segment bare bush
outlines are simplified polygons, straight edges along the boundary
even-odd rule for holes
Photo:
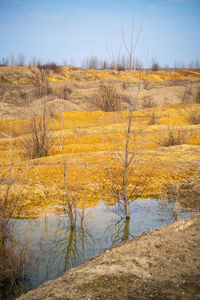
[[[55,62],[48,62],[50,63],[46,63],[42,65],[39,66],[41,67],[45,70],[49,70],[47,71],[51,70],[55,73],[60,73],[62,71],[62,67],[57,65]]]
[[[186,87],[184,91],[183,98],[182,97],[182,102],[183,104],[188,103],[192,102],[191,101],[192,91],[191,87]]]
[[[31,159],[43,157],[49,155],[54,142],[51,132],[48,125],[50,122],[52,113],[49,112],[47,106],[47,97],[45,97],[41,100],[41,104],[37,103],[35,108],[31,107],[31,117],[28,122],[28,130],[29,134],[25,136],[21,139],[21,142],[23,146],[26,151],[28,157]]]
[[[50,155],[50,150],[53,144],[54,139],[53,139],[48,125],[51,121],[52,111],[50,112],[47,105],[49,99],[49,95],[52,95],[52,90],[49,86],[48,78],[47,77],[48,71],[41,65],[37,65],[39,66],[30,69],[34,80],[35,84],[34,83],[35,88],[32,96],[28,96],[26,100],[30,108],[29,112],[28,121],[28,132],[29,134],[21,139],[21,142],[25,149],[28,157],[32,159]],[[40,100],[33,102],[34,98],[40,98]]]
[[[146,97],[143,97],[141,107],[142,105],[142,109],[150,109],[155,107],[156,106],[156,102],[155,101],[152,97],[148,96],[144,96]]]
[[[39,98],[52,94],[52,89],[49,84],[48,77],[49,73],[49,69],[47,68],[43,65],[39,63],[38,64],[37,66],[29,66],[29,77],[33,83],[34,85],[34,89],[32,93],[33,98]]]
[[[95,99],[93,100],[93,104],[99,109],[106,112],[117,111],[121,109],[121,96],[114,83],[107,83],[101,82],[99,86],[99,89],[97,95],[95,95]]]
[[[196,103],[200,104],[200,87],[198,87],[195,97],[195,103]]]
[[[9,162],[8,166],[5,162],[0,162],[0,169],[2,169],[0,173],[0,183],[1,187],[0,192],[0,252],[0,287],[4,286],[13,285],[17,279],[23,278],[25,256],[27,245],[19,245],[15,238],[14,229],[13,227],[14,223],[13,217],[15,217],[15,214],[20,212],[21,208],[21,200],[23,197],[22,191],[19,187],[19,183],[13,173],[13,168],[14,166],[12,156],[13,149],[12,146],[12,137],[8,136],[10,140],[10,149]],[[3,171],[6,170],[5,174]]]
[[[24,246],[20,249],[17,251],[16,249],[18,245],[18,243],[13,239],[7,238],[6,242],[4,244],[3,251],[3,253],[1,248],[0,259],[0,286],[4,286],[4,285],[8,287],[8,285],[12,286],[17,281],[15,280],[23,279],[24,267],[24,263],[26,250],[26,246]]]
[[[200,87],[199,87],[196,89],[192,89],[192,87],[186,87],[183,95],[182,102],[183,104],[190,103],[195,103],[200,104]]]
[[[164,147],[168,147],[178,145],[185,144],[188,138],[187,133],[187,132],[181,129],[176,129],[178,128],[167,126],[169,127],[165,130],[167,131],[162,132],[162,135],[160,139],[160,145]]]
[[[187,118],[190,124],[197,125],[195,124],[200,124],[200,110],[194,108],[187,111],[187,114],[188,112]]]

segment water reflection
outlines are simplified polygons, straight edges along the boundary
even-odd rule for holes
[[[26,268],[26,279],[23,284],[25,290],[32,288],[34,288],[44,281],[56,278],[62,274],[63,272],[68,270],[75,266],[79,265],[87,260],[96,254],[94,244],[95,246],[95,240],[86,223],[85,224],[75,229],[69,227],[65,216],[56,216],[54,215],[27,222],[26,231],[27,232],[31,226],[32,236],[27,253],[27,255],[32,256],[32,260]]]
[[[33,220],[17,220],[15,223],[15,230],[16,238],[20,239],[22,244],[29,236],[29,244],[27,254],[29,258],[29,262],[26,266],[25,270],[26,278],[23,283],[23,291],[35,288],[43,282],[47,280],[54,279],[61,275],[65,271],[70,269],[88,260],[95,255],[103,252],[107,249],[111,248],[121,243],[122,241],[133,238],[144,232],[146,232],[173,222],[176,220],[177,216],[174,212],[174,203],[162,203],[152,199],[139,199],[131,203],[130,210],[131,216],[130,220],[122,220],[119,215],[115,214],[115,207],[107,207],[102,201],[98,206],[85,210],[86,217],[83,223],[75,229],[71,229],[67,220],[67,216],[63,215],[49,215]],[[191,214],[179,210],[179,219],[185,217]]]
[[[118,245],[125,240],[127,240],[134,237],[130,233],[130,219],[121,219],[116,222],[116,223],[109,225],[106,229],[104,233],[104,238],[110,236],[110,248],[112,248]]]

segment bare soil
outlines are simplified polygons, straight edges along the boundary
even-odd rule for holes
[[[67,272],[61,277],[55,280],[46,282],[38,288],[23,295],[19,299],[23,300],[27,299],[31,300],[42,299],[125,299],[200,299],[200,213],[190,217],[154,231],[150,233],[145,233],[131,241],[127,241],[115,248],[107,251],[103,254],[95,257],[88,262]]]
[[[97,78],[93,80],[89,80],[88,77],[84,78],[87,74],[87,70],[78,70],[80,74],[76,81],[73,81],[74,74],[76,70],[69,72],[71,80],[49,81],[50,87],[52,91],[52,95],[49,99],[49,106],[54,109],[54,112],[67,111],[86,111],[99,110],[94,104],[94,100],[99,92],[99,86],[102,81]],[[30,104],[30,100],[36,101],[40,99],[33,99],[35,98],[30,96],[34,89],[34,83],[28,67],[0,67],[0,120],[12,118],[24,118],[24,112],[28,111],[29,108],[27,102]],[[157,82],[145,81],[139,94],[136,109],[147,108],[157,105],[182,103],[186,90],[190,91],[189,92],[184,101],[191,102],[195,102],[194,99],[200,85],[200,80],[197,78],[190,78],[189,76],[181,80],[168,80],[161,82]],[[130,85],[137,85],[137,83],[133,83],[120,80],[113,80],[114,83],[121,96],[121,108],[126,110],[127,104],[126,98],[130,96]],[[70,90],[70,92],[63,105],[62,94],[63,88]],[[103,79],[103,81],[109,81],[109,79]],[[60,75],[62,77],[62,71]]]
[[[189,178],[175,182],[171,182],[166,185],[164,191],[164,197],[172,200],[176,199],[176,206],[177,210],[180,207],[185,210],[192,211],[200,211],[200,169],[199,164],[198,162],[196,170],[196,174],[194,176],[190,176]]]

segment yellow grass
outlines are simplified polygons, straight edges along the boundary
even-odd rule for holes
[[[55,138],[55,142],[50,156],[28,161],[21,143],[22,136],[27,133],[26,121],[14,120],[7,120],[0,122],[0,131],[13,136],[12,139],[1,136],[0,141],[0,152],[1,176],[6,178],[9,172],[10,146],[12,140],[12,159],[14,163],[12,177],[16,179],[16,192],[13,192],[13,198],[20,191],[23,196],[23,203],[22,216],[37,216],[44,211],[52,211],[53,204],[62,205],[64,199],[63,158],[66,162],[68,182],[71,192],[76,194],[81,208],[84,199],[86,208],[95,205],[102,199],[111,205],[109,190],[110,181],[109,176],[109,167],[113,174],[116,184],[121,184],[122,176],[120,172],[122,166],[117,158],[116,145],[119,145],[118,151],[122,150],[122,145],[125,138],[124,133],[128,112],[108,113],[98,111],[94,112],[63,112],[63,129],[62,125],[62,113],[58,114],[58,118],[52,120],[49,124],[49,129]],[[200,125],[189,125],[187,117],[187,109],[192,107],[200,110],[200,105],[190,103],[186,109],[179,105],[172,105],[157,107],[155,112],[158,116],[157,124],[149,126],[149,120],[152,110],[133,112],[133,138],[132,145],[136,151],[135,160],[133,167],[133,172],[129,180],[128,186],[129,190],[137,183],[142,168],[144,171],[143,176],[146,187],[144,197],[161,194],[163,187],[168,181],[184,179],[195,173],[196,166],[195,162],[199,160],[200,150]],[[167,130],[169,125],[180,129],[187,135],[186,144],[166,148],[162,148],[159,143],[160,139]],[[5,191],[5,187],[2,183],[0,194],[1,198]],[[64,143],[64,154],[61,146],[63,137]]]
[[[52,70],[49,75],[48,80],[53,82],[68,81],[74,82],[78,81],[87,82],[85,81],[106,80],[133,81],[137,82],[141,79],[152,82],[161,82],[171,80],[180,80],[196,78],[200,78],[200,71],[187,70],[167,71],[160,71],[154,72],[150,70],[134,71],[134,77],[132,71],[119,71],[107,69],[108,70],[99,70],[85,69],[73,67],[62,67],[60,73],[54,73]],[[2,72],[3,76],[3,80],[9,84],[30,84],[32,79],[28,76],[31,71],[25,66],[21,67],[19,66],[9,66],[4,68]],[[16,75],[18,71],[19,76]],[[1,76],[1,69],[0,74]]]

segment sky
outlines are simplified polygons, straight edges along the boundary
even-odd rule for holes
[[[122,36],[122,31],[127,44],[130,45],[131,27],[133,17],[134,19],[134,39],[141,30],[135,53],[135,55],[148,64],[154,57],[163,65],[167,64],[172,65],[175,61],[187,63],[192,60],[200,59],[200,0],[0,0],[0,58],[23,53],[26,57],[26,62],[30,61],[31,57],[38,57],[42,62],[54,61],[60,64],[64,61],[80,66],[84,58],[94,55],[100,58],[107,58],[116,57],[120,54],[126,54]]]

